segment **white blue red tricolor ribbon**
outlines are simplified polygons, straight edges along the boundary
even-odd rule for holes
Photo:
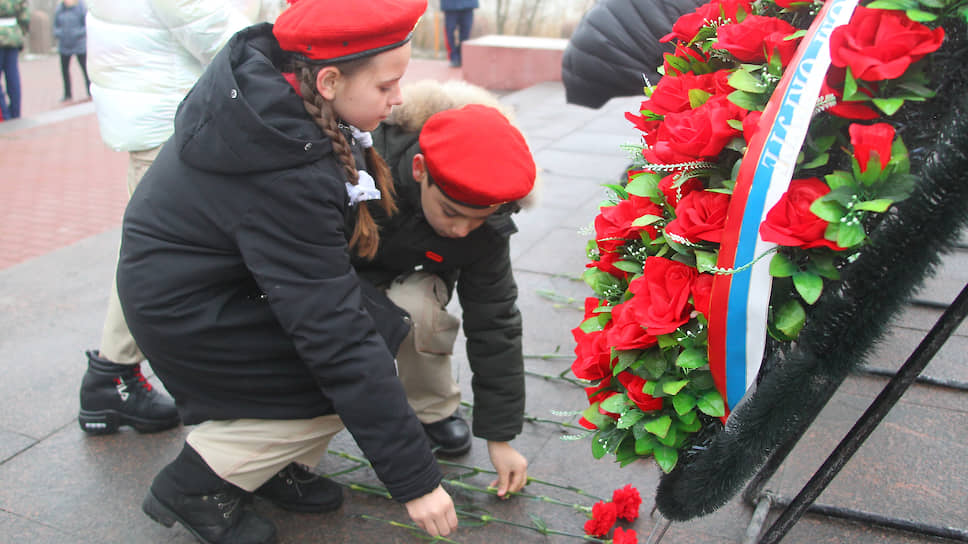
[[[720,269],[733,270],[744,266],[775,245],[759,239],[759,227],[766,214],[788,188],[799,151],[805,138],[830,61],[829,39],[833,29],[848,22],[859,0],[828,0],[816,17],[783,75],[759,122],[759,128],[749,145],[739,172],[728,212],[725,230],[720,247],[717,265]],[[712,288],[709,321],[709,353],[710,367],[717,387],[730,410],[740,402],[754,381],[761,363],[765,347],[767,315],[772,279],[769,273],[769,259],[764,259],[739,273],[716,275]]]

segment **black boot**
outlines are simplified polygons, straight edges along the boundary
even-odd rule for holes
[[[86,351],[88,367],[81,384],[79,422],[81,429],[91,434],[108,434],[116,432],[121,425],[129,425],[141,432],[157,432],[177,426],[181,422],[174,403],[154,389],[141,373],[139,365],[121,365],[102,358],[97,350]]]
[[[152,519],[166,527],[171,527],[177,521],[204,544],[267,544],[275,542],[276,530],[271,522],[251,511],[247,505],[251,498],[250,494],[222,479],[210,469],[203,459],[186,443],[180,455],[156,476],[142,506],[143,511]]]
[[[267,500],[284,509],[299,512],[325,512],[338,509],[342,503],[342,491],[339,485],[328,479],[313,473],[303,466],[296,463],[291,463],[255,491],[255,495]]]
[[[456,410],[452,415],[439,421],[423,425],[426,434],[430,441],[435,453],[446,456],[458,456],[467,453],[471,446],[471,433],[468,425]]]

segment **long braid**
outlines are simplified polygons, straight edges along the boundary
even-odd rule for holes
[[[337,157],[348,181],[355,186],[358,182],[359,176],[351,146],[339,128],[331,102],[323,98],[316,90],[316,77],[319,69],[297,61],[295,68],[305,108],[316,123],[330,139]],[[357,220],[349,244],[358,256],[369,259],[375,256],[379,243],[379,229],[368,208],[366,201],[357,203],[358,213]],[[381,205],[389,215],[397,210],[394,200],[394,191],[391,172],[382,157],[373,148],[365,149],[366,166],[381,192]]]

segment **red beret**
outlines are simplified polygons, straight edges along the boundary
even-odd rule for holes
[[[427,8],[427,0],[302,0],[295,2],[278,16],[273,28],[274,35],[283,50],[299,53],[312,60],[338,61],[374,53],[402,45],[408,41],[415,26]]]
[[[526,141],[520,132],[495,108],[473,104],[457,109],[445,110],[430,117],[421,130],[419,142],[431,178],[448,197],[463,204],[484,207],[521,199],[532,190],[536,175],[536,167]]]

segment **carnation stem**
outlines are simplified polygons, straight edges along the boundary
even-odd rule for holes
[[[546,527],[539,527],[532,525],[527,525],[498,518],[485,514],[477,514],[460,509],[456,510],[459,515],[476,519],[485,523],[494,522],[507,525],[534,531],[544,535],[555,535],[581,539],[590,542],[594,542],[604,544],[610,542],[587,535],[581,535],[560,531]]]
[[[414,532],[418,537],[431,542],[442,542],[450,544],[459,544],[457,541],[441,536],[432,537],[423,531],[422,529],[415,525],[384,519],[363,514],[359,516],[364,520],[375,521],[387,524],[394,527],[403,528]]]

